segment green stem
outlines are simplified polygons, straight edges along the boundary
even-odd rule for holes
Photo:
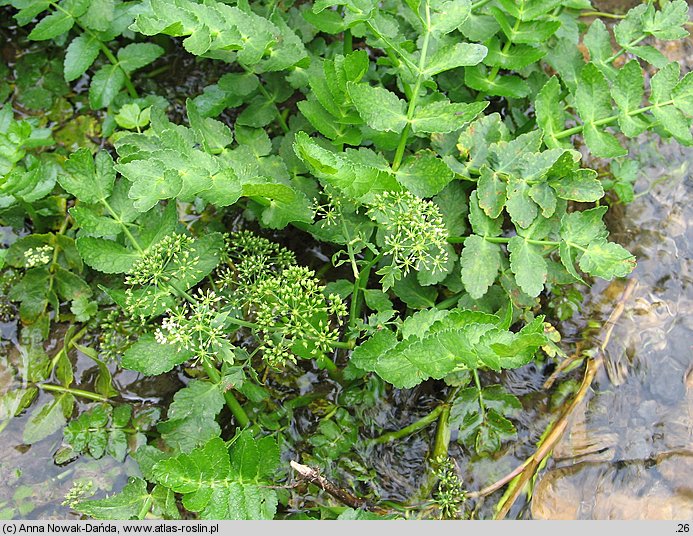
[[[377,444],[383,444],[406,437],[420,430],[425,428],[430,424],[436,421],[443,411],[446,405],[442,404],[435,408],[427,415],[402,429],[386,433],[372,440],[372,443]]]
[[[77,22],[78,25],[89,35],[98,41],[100,48],[111,64],[118,67],[124,74],[125,85],[131,98],[138,98],[138,93],[131,80],[129,73],[123,69],[119,62],[107,46],[100,40],[89,30]]]
[[[444,404],[438,420],[438,424],[434,446],[431,459],[434,461],[440,457],[447,457],[451,435],[451,431],[449,422],[450,410],[450,404]]]
[[[479,9],[489,3],[492,0],[479,0],[471,4],[471,11],[474,11]]]
[[[149,494],[143,503],[137,517],[138,519],[143,520],[149,512],[150,509],[152,505],[152,498]]]
[[[482,390],[480,380],[477,369],[472,370],[476,387],[478,392],[478,396],[479,404],[482,415],[485,413],[485,407],[482,395]]]
[[[491,83],[495,80],[498,74],[500,69],[500,65],[493,65],[492,69],[487,78],[487,82]],[[502,54],[506,54],[509,50],[512,45],[512,41],[509,37],[505,43],[501,52]],[[513,36],[519,28],[521,21],[518,17],[515,22],[514,26],[512,30]]]
[[[406,53],[399,48],[398,46],[390,41],[377,30],[370,21],[365,21],[369,28],[376,37],[382,41],[395,52],[406,65],[414,72],[418,72],[418,66],[411,61]]]
[[[418,73],[410,99],[407,111],[407,123],[401,133],[399,141],[393,161],[392,167],[393,171],[397,171],[401,165],[409,133],[411,129],[411,120],[413,119],[423,80],[431,32],[431,26],[430,7],[427,0],[425,3],[425,33],[422,45],[418,68],[417,69]]]
[[[621,55],[629,48],[636,45],[647,37],[646,35],[643,35],[631,42],[625,47],[620,49],[605,61],[605,63],[611,63]]]
[[[245,428],[250,424],[250,420],[246,412],[236,398],[231,390],[225,390],[224,395],[227,406],[234,416],[238,424],[241,428]],[[221,377],[219,372],[213,365],[206,361],[202,360],[203,367],[208,376],[214,383],[221,383]]]
[[[42,384],[36,384],[36,387],[45,391],[71,394],[79,397],[102,402],[111,402],[108,398],[89,391],[57,385],[44,383]]]
[[[671,105],[675,102],[671,100],[659,104],[646,106],[635,110],[632,110],[626,114],[630,116],[638,115],[649,111],[655,108],[660,108],[666,106]],[[583,124],[558,132],[555,136],[556,139],[562,139],[582,132],[587,125]],[[613,115],[592,122],[591,124],[595,126],[601,126],[610,124],[616,122],[620,115]]]
[[[354,282],[352,293],[348,326],[350,330],[354,327],[358,318],[360,317],[362,304],[361,293],[367,288],[368,282],[372,268],[380,259],[382,255],[378,255],[374,259],[372,251],[368,250],[365,255],[367,261],[366,265]],[[356,342],[353,340],[349,342]]]
[[[343,53],[345,56],[349,54],[353,51],[353,36],[351,31],[352,30],[348,29],[344,31],[343,44]]]
[[[602,18],[621,19],[625,18],[625,15],[621,15],[610,13],[603,12],[599,11],[586,11],[580,13],[580,17],[597,17]]]
[[[277,104],[271,96],[267,91],[261,80],[258,86],[260,92],[264,97],[267,101],[271,103],[275,109],[275,114],[280,125],[284,133],[289,133],[289,128],[283,115]],[[252,70],[242,65],[241,66],[246,72],[250,74],[254,74]]]
[[[139,253],[143,253],[141,246],[132,234],[125,223],[121,219],[119,216],[105,199],[101,199],[102,204],[107,210],[111,216],[122,228],[124,233],[133,246]]]
[[[435,305],[436,309],[442,310],[447,309],[456,305],[464,293],[457,293],[443,300]]]

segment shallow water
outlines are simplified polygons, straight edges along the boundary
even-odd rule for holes
[[[631,250],[638,258],[638,266],[630,276],[638,282],[606,348],[605,364],[592,386],[592,395],[573,417],[569,431],[555,450],[549,469],[538,481],[532,502],[531,512],[534,518],[599,519],[691,519],[693,515],[693,338],[691,279],[693,230],[689,224],[693,215],[691,196],[693,189],[693,150],[673,144],[640,140],[635,157],[644,164],[636,189],[641,195],[618,216],[612,236]],[[614,297],[624,285],[599,283],[593,287],[583,313],[572,322],[578,325],[590,318],[606,319],[614,307]]]

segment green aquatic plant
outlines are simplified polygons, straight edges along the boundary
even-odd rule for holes
[[[77,486],[67,499],[71,508],[95,518],[267,519],[293,516],[344,518],[366,516],[290,485],[288,458],[300,455],[346,483],[351,504],[374,506],[367,516],[411,511],[381,497],[370,451],[437,425],[418,512],[425,516],[431,498],[444,518],[460,518],[467,495],[448,453],[452,436],[465,451],[488,457],[522,436],[516,417],[523,403],[499,384],[508,369],[559,362],[565,351],[554,322],[568,318],[580,303],[582,284],[629,276],[636,257],[610,238],[604,219],[610,203],[632,201],[638,168],[627,156],[625,140],[649,132],[692,145],[693,77],[652,47],[652,42],[686,37],[687,2],[679,0],[640,4],[611,26],[584,16],[590,0],[406,0],[318,0],[311,2],[184,0],[69,0],[37,2],[0,0],[18,24],[16,46],[28,53],[0,70],[0,204],[1,313],[17,309],[24,359],[10,368],[24,381],[0,397],[1,428],[28,409],[23,441],[29,445],[61,432],[64,441],[55,461],[65,465],[78,456],[133,458],[141,469],[118,494],[87,499],[88,489]],[[120,404],[112,374],[121,367],[147,378],[172,373],[183,381],[163,409]],[[426,383],[428,415],[404,415],[402,426],[375,416],[385,395]],[[205,72],[204,89],[173,98],[164,84],[175,53]],[[92,384],[84,386],[74,372],[76,352],[95,366]],[[43,347],[52,329],[69,326],[58,347]]]

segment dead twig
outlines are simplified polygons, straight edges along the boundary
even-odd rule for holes
[[[290,465],[298,474],[302,479],[308,481],[349,507],[356,509],[364,509],[381,515],[390,513],[386,509],[370,504],[364,499],[356,496],[350,492],[339,487],[324,477],[320,475],[318,471],[308,466],[300,464],[292,460]]]

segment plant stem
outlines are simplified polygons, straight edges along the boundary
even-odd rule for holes
[[[489,3],[492,0],[479,0],[471,4],[471,11],[477,10]]]
[[[108,398],[89,391],[57,385],[43,383],[41,384],[34,384],[40,389],[51,392],[65,393],[96,401],[105,402],[111,402]]]
[[[373,253],[369,250],[364,254],[368,263],[364,268],[354,282],[352,293],[348,326],[351,330],[355,325],[356,321],[360,317],[362,304],[361,296],[361,292],[366,289],[372,268],[380,259],[382,255],[379,255],[373,258]]]
[[[423,80],[431,32],[431,25],[430,8],[427,0],[425,3],[425,31],[418,68],[418,73],[410,99],[407,111],[407,123],[401,133],[399,141],[393,161],[392,167],[393,171],[397,171],[401,165],[409,133],[411,129],[411,121],[413,118],[422,84]]]
[[[556,247],[560,245],[560,242],[556,241],[540,240],[531,239],[522,237],[528,244],[547,246]],[[490,237],[484,236],[483,238],[487,241],[491,243],[502,244],[506,244],[510,242],[511,238],[505,237]],[[452,244],[459,243],[463,243],[467,237],[458,237],[454,236],[452,237],[448,237],[447,241]]]
[[[283,115],[277,104],[272,97],[267,91],[261,80],[258,86],[260,92],[268,102],[270,102],[275,109],[275,114],[280,125],[284,133],[289,133],[289,128]],[[250,74],[254,74],[252,70],[242,65],[241,66],[246,72]]]
[[[500,69],[500,65],[494,65],[486,80],[491,84],[496,78]],[[508,38],[503,47],[501,54],[506,54],[509,50],[512,45],[512,39]],[[519,28],[521,21],[518,17],[515,22],[514,26],[512,31],[513,36]]]
[[[457,293],[449,297],[436,304],[435,307],[440,310],[447,309],[456,305],[459,301],[463,294],[464,293]]]
[[[406,65],[414,72],[418,72],[418,66],[411,61],[406,53],[403,51],[395,44],[390,41],[377,30],[370,21],[364,21],[368,26],[375,36],[382,41],[395,52]]]
[[[641,114],[656,108],[660,108],[666,106],[671,105],[675,102],[671,100],[661,103],[647,106],[628,112],[627,116],[632,116]],[[556,139],[562,139],[582,132],[587,125],[583,124],[558,132],[555,136]],[[592,122],[591,125],[598,126],[607,125],[616,122],[618,119],[619,115],[613,115]]]
[[[443,411],[446,405],[442,404],[432,410],[429,414],[409,425],[401,429],[386,433],[372,440],[372,443],[377,444],[384,444],[410,435],[420,430],[425,428],[430,424],[436,421]]]
[[[250,424],[250,420],[247,414],[238,401],[231,390],[225,390],[224,395],[227,406],[232,413],[241,428],[245,428]],[[221,383],[221,377],[219,371],[211,364],[205,360],[202,360],[203,367],[208,376],[214,383]]]
[[[478,397],[480,409],[482,414],[486,413],[485,412],[485,407],[482,394],[482,390],[480,380],[477,369],[472,369],[473,376],[478,393]]]
[[[123,222],[119,216],[105,199],[101,199],[102,204],[107,210],[111,216],[122,228],[124,233],[128,239],[135,248],[139,253],[143,253],[142,249],[138,242],[127,227],[127,225]]]
[[[353,36],[351,31],[352,30],[348,29],[344,31],[343,44],[343,53],[345,56],[349,54],[353,51]]]
[[[438,419],[438,424],[434,446],[431,458],[434,461],[440,457],[447,457],[451,435],[450,424],[449,426],[450,404],[444,404],[440,406],[443,408]]]
[[[625,18],[625,15],[621,15],[610,13],[603,12],[599,11],[586,11],[580,13],[580,17],[597,17],[602,18],[621,19]]]

